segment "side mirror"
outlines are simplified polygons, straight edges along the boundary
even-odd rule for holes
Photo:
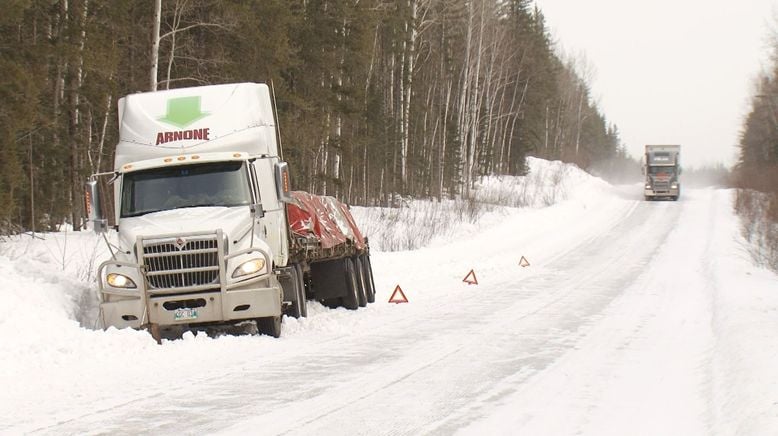
[[[102,215],[102,206],[100,200],[100,192],[97,180],[88,180],[85,185],[85,205],[88,221],[92,222],[94,231],[99,234],[104,233],[107,229],[107,220]]]
[[[288,164],[285,162],[280,162],[275,164],[275,174],[276,188],[278,199],[282,202],[287,203],[292,201],[289,173]]]

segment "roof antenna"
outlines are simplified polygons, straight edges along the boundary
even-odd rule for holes
[[[278,117],[278,112],[276,104],[276,97],[272,77],[270,80],[270,86],[272,95],[274,116],[275,118],[275,123],[277,139],[279,151],[279,156],[281,161],[283,161],[283,148],[281,139],[280,128],[280,121]]]

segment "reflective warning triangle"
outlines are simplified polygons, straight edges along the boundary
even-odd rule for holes
[[[477,285],[478,283],[476,276],[473,269],[472,268],[465,278],[464,277],[463,282],[470,284],[474,284]]]
[[[529,261],[523,256],[522,256],[520,260],[519,265],[522,267],[526,267],[530,265]]]
[[[408,300],[404,293],[399,285],[397,285],[395,289],[388,302],[391,303],[408,303]]]

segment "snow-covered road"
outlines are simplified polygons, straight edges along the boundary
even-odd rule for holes
[[[54,349],[16,342],[1,363],[0,382],[12,388],[0,394],[0,433],[37,432],[56,434],[430,434],[644,434],[648,435],[769,434],[778,431],[778,301],[775,275],[752,266],[740,243],[736,218],[731,214],[731,191],[710,189],[687,192],[679,202],[643,202],[633,194],[634,187],[606,188],[549,208],[513,211],[471,234],[415,251],[373,254],[379,302],[359,311],[331,310],[311,302],[309,319],[286,321],[280,341],[265,337],[192,337],[158,346],[142,332],[95,332],[75,326],[64,326],[65,333],[29,335]],[[395,286],[400,284],[411,303],[397,305],[386,303]],[[480,284],[470,286],[461,281],[472,268]],[[37,356],[47,361],[30,370],[29,362]],[[525,255],[532,265],[523,269],[517,263]]]

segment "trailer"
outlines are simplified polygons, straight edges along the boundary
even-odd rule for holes
[[[265,84],[241,83],[196,87],[128,95],[119,100],[119,135],[113,172],[93,175],[86,185],[87,213],[95,231],[104,235],[108,226],[101,209],[99,176],[109,176],[113,187],[115,226],[118,244],[108,244],[113,256],[97,268],[102,327],[148,329],[157,341],[170,332],[253,323],[259,333],[279,337],[283,316],[307,317],[307,299],[315,299],[332,307],[341,306],[354,310],[376,300],[368,242],[359,230],[347,206],[335,199],[291,190],[289,168],[282,159],[276,120],[269,88]]]

